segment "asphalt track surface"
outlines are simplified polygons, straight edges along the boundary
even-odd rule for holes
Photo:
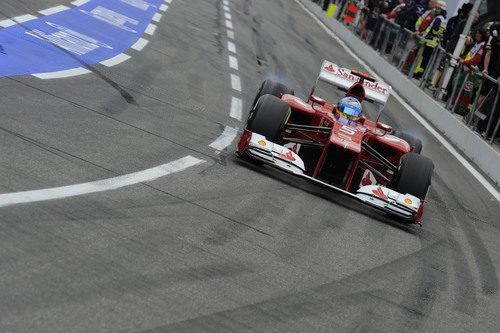
[[[495,332],[499,329],[500,205],[394,98],[390,99],[383,120],[397,128],[406,129],[424,139],[424,154],[433,159],[436,168],[422,227],[401,225],[344,197],[267,168],[261,169],[238,160],[234,153],[236,141],[220,152],[208,146],[229,126],[242,129],[243,123],[229,116],[231,96],[243,99],[244,117],[260,82],[267,78],[281,79],[303,97],[308,93],[324,58],[346,67],[364,70],[292,0],[230,0],[230,5],[239,71],[229,68],[223,0],[174,0],[145,49],[124,63],[111,67],[95,65],[93,74],[44,81],[32,76],[0,77],[2,108],[0,115],[0,184],[2,193],[34,190],[96,181],[147,169],[190,155],[206,162],[174,174],[114,190],[62,199],[0,207],[0,332],[196,331],[209,332],[239,331],[357,331],[454,331]],[[26,14],[66,2],[62,0],[2,0],[0,11],[10,16]],[[241,77],[242,94],[231,88],[230,73]]]

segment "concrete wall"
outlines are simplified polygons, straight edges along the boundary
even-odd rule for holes
[[[420,89],[404,75],[343,25],[333,18],[326,17],[325,13],[315,4],[308,0],[299,0],[342,40],[365,62],[372,68],[388,83],[415,109],[424,117],[466,156],[471,160],[498,185],[500,184],[500,154],[494,150],[492,146],[473,133],[467,126],[457,119],[438,103]]]

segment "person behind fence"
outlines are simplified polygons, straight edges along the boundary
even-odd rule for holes
[[[404,7],[399,11],[395,21],[395,23],[401,26],[401,28],[406,28],[412,31],[415,31],[415,24],[419,17],[424,14],[424,13],[428,8],[428,1],[420,0],[407,0]]]
[[[469,16],[469,14],[473,7],[473,4],[467,3],[462,6],[458,15],[451,18],[447,24],[447,28],[443,36],[443,38],[445,45],[445,49],[447,53],[453,53],[458,42],[461,34],[462,34]],[[479,17],[479,14],[477,14],[473,22],[476,23]]]
[[[500,29],[500,24],[491,24],[488,29],[488,39],[485,46],[485,51],[483,55],[482,61],[483,63],[482,67],[483,69],[482,74],[490,75],[494,78],[496,78],[496,74],[494,70],[497,60],[500,55],[498,52],[498,37]],[[484,79],[483,84],[478,101],[478,106],[481,107],[483,103],[489,94],[492,88],[494,83],[490,80]]]
[[[462,64],[463,68],[459,75],[454,77],[452,86],[456,87],[454,96],[453,97],[453,102],[455,102],[456,98],[459,98],[459,102],[455,111],[457,114],[466,115],[470,110],[475,87],[476,88],[480,75],[473,70],[472,67],[479,65],[484,51],[486,38],[487,38],[486,29],[481,28],[474,30],[474,44],[467,54],[457,59],[460,64]],[[460,95],[458,95],[462,86],[465,87]]]
[[[425,45],[421,60],[416,69],[415,68],[415,73],[414,78],[418,80],[422,76],[435,48],[439,45],[439,40],[445,29],[446,24],[445,21],[447,13],[446,10],[447,7],[445,1],[438,1],[438,3],[434,10],[434,16],[433,20],[424,30],[422,26],[425,23],[416,21],[418,26],[419,24],[419,28],[416,33],[417,34],[425,39],[424,42]]]
[[[486,135],[485,131],[486,131],[492,111],[493,104],[498,87],[498,82],[500,82],[500,23],[490,25],[490,36],[491,38],[486,46],[486,54],[484,62],[484,68],[483,73],[497,79],[496,83],[486,79],[485,78],[478,102],[478,108],[487,114],[483,119],[480,119],[474,131],[478,134]],[[497,123],[499,116],[499,112],[496,110],[493,114],[493,124]],[[492,129],[489,130],[488,136],[492,135]],[[500,103],[497,103],[497,110],[500,105]]]
[[[403,73],[408,74],[413,65],[414,61],[416,60],[417,54],[421,44],[420,36],[431,24],[436,17],[436,13],[435,9],[437,6],[437,0],[430,0],[428,4],[428,10],[423,13],[423,15],[418,18],[414,28],[413,38],[408,42],[407,47],[410,51],[406,59],[405,58],[405,63],[402,69]]]
[[[385,1],[380,1],[378,2],[375,10],[382,15],[383,14],[387,14],[391,12],[399,3],[399,0],[383,0]],[[379,45],[375,45],[378,39],[380,45],[383,39],[384,38],[379,38],[379,35],[383,20],[377,18],[376,24],[375,25],[373,29],[373,35],[370,42],[370,45],[375,46],[378,48],[381,46]]]
[[[383,13],[379,16],[389,19],[396,19],[400,11],[404,9],[406,1],[407,0],[399,0],[399,4],[394,7],[389,13]]]

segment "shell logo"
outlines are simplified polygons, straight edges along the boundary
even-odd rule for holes
[[[408,198],[407,198],[403,201],[406,203],[410,205],[413,204],[412,200]]]
[[[266,142],[262,140],[258,141],[258,145],[259,144],[262,146],[266,146]]]

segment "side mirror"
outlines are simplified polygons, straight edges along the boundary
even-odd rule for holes
[[[380,122],[377,122],[376,126],[377,128],[382,130],[386,132],[390,132],[392,131],[392,127],[388,125],[384,124]]]
[[[311,95],[310,100],[311,101],[314,103],[316,103],[322,106],[324,106],[326,104],[326,100],[323,99],[314,95]]]

